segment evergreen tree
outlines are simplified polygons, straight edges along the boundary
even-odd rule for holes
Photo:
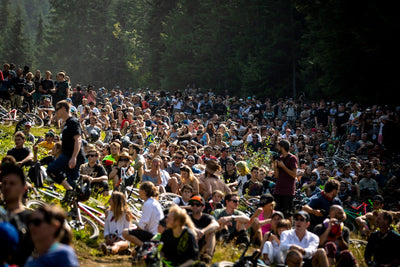
[[[8,41],[7,39],[9,30],[8,28],[9,24],[9,0],[1,0],[0,3],[1,8],[0,9],[0,33],[1,31],[0,38],[0,54],[3,60],[3,61],[7,59],[7,51],[6,49]]]
[[[11,61],[9,62],[13,62],[18,66],[31,65],[32,61],[32,56],[30,52],[30,39],[26,35],[24,31],[24,22],[22,16],[22,11],[21,6],[18,6],[14,14],[14,19],[11,21],[10,30],[8,33],[8,44],[5,48],[7,52],[7,58]]]

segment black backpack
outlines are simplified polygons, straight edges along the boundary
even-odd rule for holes
[[[43,187],[43,181],[46,179],[47,175],[45,171],[42,167],[40,163],[41,162],[37,162],[29,169],[28,174],[28,176],[30,180],[35,186],[35,187],[39,188]]]

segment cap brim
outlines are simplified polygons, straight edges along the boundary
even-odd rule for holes
[[[197,200],[189,200],[188,204],[189,202],[189,204],[198,203],[202,205],[205,205],[203,203]]]

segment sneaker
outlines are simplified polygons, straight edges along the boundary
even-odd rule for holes
[[[110,251],[109,247],[108,247],[104,242],[100,244],[100,248],[104,255],[109,255]]]
[[[244,250],[247,246],[247,244],[245,243],[239,243],[238,246],[239,251],[240,250]]]
[[[208,255],[210,254],[205,253],[201,255],[200,260],[201,261],[207,264],[210,264],[212,261],[212,256]]]
[[[118,255],[131,255],[132,253],[133,252],[129,249],[125,249],[127,250],[120,251],[119,250]]]
[[[72,190],[67,190],[65,194],[63,200],[62,198],[61,203],[65,204],[66,203],[70,203],[72,201],[73,197],[73,195],[74,191]]]

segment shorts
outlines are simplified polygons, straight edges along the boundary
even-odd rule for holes
[[[128,231],[129,235],[135,236],[137,238],[141,241],[144,242],[148,241],[152,239],[154,235],[153,234],[149,232],[144,230],[134,229]]]

